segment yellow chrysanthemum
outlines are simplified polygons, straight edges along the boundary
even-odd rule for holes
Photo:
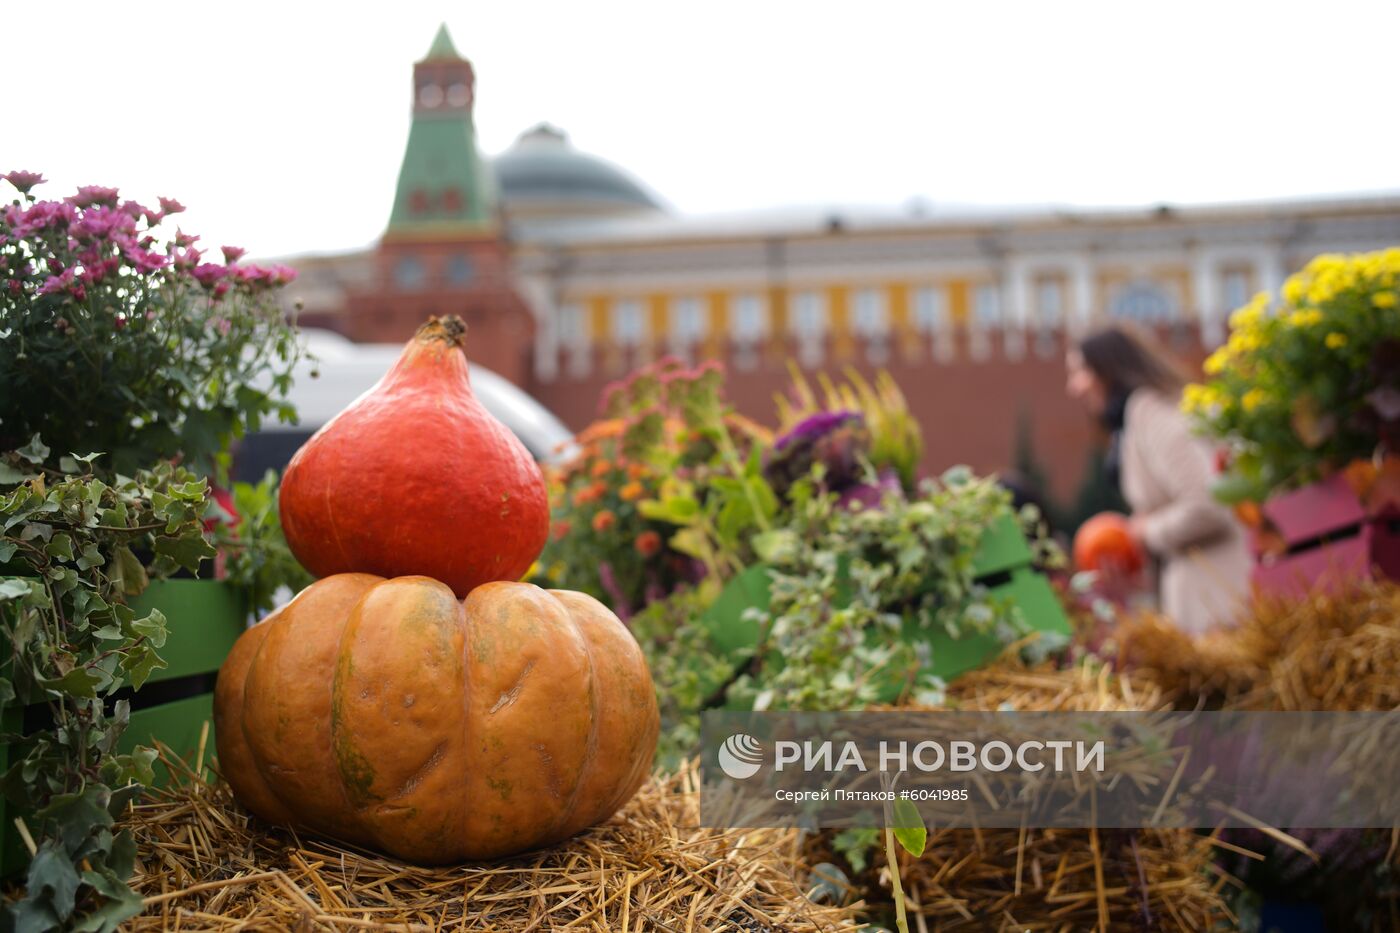
[[[1218,406],[1221,400],[1220,392],[1213,386],[1201,384],[1188,384],[1183,391],[1181,405],[1182,411],[1188,414],[1208,414],[1210,410]]]
[[[1295,275],[1288,278],[1284,284],[1282,290],[1283,297],[1288,304],[1295,306],[1301,303],[1306,291],[1306,286],[1301,276]]]
[[[1246,392],[1241,401],[1242,406],[1246,412],[1252,412],[1258,408],[1267,401],[1267,394],[1262,390],[1256,387]]]
[[[1224,371],[1230,362],[1230,354],[1227,347],[1221,347],[1214,352],[1204,361],[1203,368],[1208,375],[1217,375]]]
[[[1251,331],[1243,330],[1238,330],[1232,333],[1227,343],[1227,351],[1234,356],[1241,356],[1252,352],[1261,346],[1261,341],[1258,335]]]
[[[1376,308],[1385,309],[1396,307],[1398,300],[1395,291],[1381,291],[1376,293],[1372,297],[1372,303]]]
[[[1305,310],[1295,312],[1289,316],[1288,322],[1295,327],[1307,327],[1316,325],[1322,323],[1324,319],[1323,313],[1315,308],[1310,308]]]
[[[1346,346],[1348,342],[1347,336],[1339,332],[1329,332],[1325,338],[1325,345],[1330,349],[1339,349]]]
[[[1229,317],[1229,324],[1232,330],[1240,331],[1252,328],[1261,320],[1263,313],[1263,308],[1252,302],[1236,311]]]

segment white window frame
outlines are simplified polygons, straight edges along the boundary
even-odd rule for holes
[[[890,320],[889,303],[884,289],[869,287],[856,290],[853,297],[852,308],[852,329],[856,335],[867,340],[886,338],[890,332]]]
[[[731,300],[731,309],[732,319],[730,331],[733,341],[742,345],[757,343],[767,338],[770,332],[770,317],[767,302],[763,295],[750,293],[735,295]]]
[[[641,301],[636,299],[624,299],[614,302],[611,308],[611,327],[614,340],[620,345],[626,347],[638,347],[644,345],[649,339],[646,310]]]
[[[559,307],[558,315],[557,334],[560,344],[571,348],[587,346],[591,339],[589,316],[582,305],[575,303],[565,303]]]
[[[973,318],[979,327],[988,329],[997,328],[1004,324],[1000,285],[993,283],[985,283],[976,286],[973,296]]]
[[[790,323],[791,333],[800,340],[804,341],[824,339],[830,328],[829,311],[825,295],[821,292],[813,290],[804,290],[794,293],[792,303],[792,319]]]
[[[699,297],[687,296],[672,299],[668,308],[670,341],[674,346],[685,347],[696,345],[705,339],[709,330],[709,323],[704,302]]]
[[[1065,319],[1065,285],[1058,277],[1046,277],[1039,280],[1036,285],[1036,302],[1037,322],[1044,327],[1055,327],[1061,325]]]
[[[915,330],[922,335],[928,336],[944,332],[949,328],[950,320],[947,291],[944,286],[928,285],[916,287],[913,294],[913,315]]]

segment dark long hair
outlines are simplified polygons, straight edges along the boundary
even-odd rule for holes
[[[1162,346],[1151,334],[1128,322],[1115,322],[1102,327],[1080,340],[1078,349],[1086,365],[1104,384],[1110,396],[1123,398],[1136,389],[1148,387],[1172,397],[1179,396],[1184,386],[1192,380],[1185,366]]]

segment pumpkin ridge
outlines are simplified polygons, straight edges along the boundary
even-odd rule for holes
[[[358,818],[360,811],[368,808],[372,801],[382,800],[373,792],[374,770],[368,759],[354,747],[342,724],[346,683],[353,670],[353,654],[345,650],[346,640],[352,628],[348,622],[341,630],[337,650],[337,662],[332,684],[331,725],[332,759],[341,778],[353,815]],[[352,620],[363,601],[363,597],[351,610]],[[373,829],[357,819],[373,838]]]
[[[266,774],[257,755],[252,754],[255,772],[280,805],[289,812],[295,812],[295,804],[284,797],[282,792],[283,782],[272,780],[275,775]],[[241,696],[241,710],[247,711],[247,690],[251,675],[258,663],[273,631],[270,625],[259,641],[253,658],[245,671]],[[244,735],[251,751],[254,739],[248,736],[246,731],[247,715],[240,715],[241,724],[244,728]],[[270,619],[271,625],[282,626],[285,617]]]
[[[595,659],[593,642],[578,623],[570,607],[552,593],[545,591],[546,595],[563,607],[567,618],[578,634],[583,644],[583,651],[588,667],[589,730],[583,759],[579,767],[579,774],[566,805],[562,808],[559,816],[544,838],[548,839],[567,838],[579,830],[574,828],[583,789],[587,783],[585,777],[597,758],[600,716],[598,694],[596,686],[597,665]]]

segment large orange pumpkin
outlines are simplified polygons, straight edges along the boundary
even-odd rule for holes
[[[649,771],[660,725],[652,682],[638,644],[614,614],[590,596],[511,582],[488,583],[459,602],[448,587],[430,578],[340,574],[318,581],[238,640],[219,673],[215,696],[215,724],[221,768],[240,802],[267,821],[301,827],[424,865],[495,858],[554,843],[607,818],[633,795]]]
[[[1073,544],[1074,564],[1081,570],[1100,570],[1110,563],[1123,572],[1131,575],[1141,570],[1145,562],[1145,556],[1141,545],[1133,534],[1127,518],[1117,512],[1105,512],[1094,515],[1084,522],[1076,533]]]
[[[422,574],[445,582],[462,598],[482,582],[521,578],[539,555],[547,539],[549,520],[546,488],[540,468],[519,440],[479,404],[470,387],[464,346],[466,326],[458,317],[431,318],[409,343],[401,357],[381,381],[324,426],[291,458],[280,485],[280,516],[287,542],[297,559],[318,578],[341,572],[368,572],[391,577]]]

